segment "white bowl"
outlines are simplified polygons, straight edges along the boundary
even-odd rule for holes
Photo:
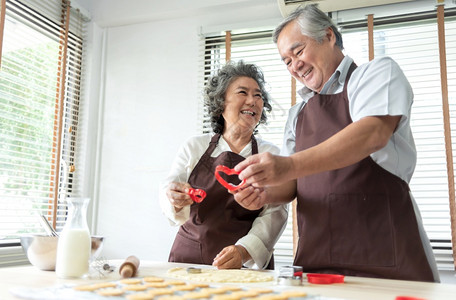
[[[56,236],[41,235],[37,234],[33,234],[31,235],[25,235],[20,237],[21,244],[24,251],[27,257],[31,264],[42,270],[48,270],[52,271],[55,270],[57,248],[58,242],[58,237]],[[100,253],[103,245],[104,237],[98,236],[92,236],[91,239],[91,259],[96,259]]]

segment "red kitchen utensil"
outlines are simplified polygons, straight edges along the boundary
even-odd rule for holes
[[[328,274],[313,273],[309,273],[308,275],[307,273],[307,279],[309,283],[318,284],[325,284],[340,283],[344,283],[344,275]]]
[[[427,300],[423,298],[410,297],[408,296],[398,296],[394,299],[397,300]]]
[[[203,201],[206,196],[206,192],[204,190],[200,189],[198,189],[190,188],[188,194],[194,202],[199,203]]]
[[[231,183],[226,182],[225,179],[224,180],[218,172],[222,172],[228,175],[238,175],[240,172],[234,170],[227,167],[223,165],[220,165],[216,167],[215,172],[215,176],[219,183],[223,185],[226,188],[231,191],[234,191],[238,189],[245,184],[245,178],[239,185],[235,185]]]

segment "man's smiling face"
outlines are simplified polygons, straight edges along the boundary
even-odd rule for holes
[[[301,33],[301,29],[296,19],[286,25],[281,32],[277,41],[277,46],[282,59],[286,65],[291,75],[310,89],[317,92],[321,91],[324,85],[336,69],[338,65],[335,61],[336,56],[334,51],[336,51],[335,38],[333,31],[330,29],[327,30],[327,34],[320,43],[313,39]]]

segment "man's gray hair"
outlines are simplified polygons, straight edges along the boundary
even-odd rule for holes
[[[343,45],[342,36],[332,20],[322,11],[317,6],[317,4],[309,4],[305,6],[300,6],[281,22],[276,28],[273,33],[273,41],[276,43],[281,32],[288,24],[296,20],[299,25],[300,25],[302,34],[311,38],[321,43],[326,35],[326,32],[328,28],[332,29],[336,37],[336,45],[343,51]]]

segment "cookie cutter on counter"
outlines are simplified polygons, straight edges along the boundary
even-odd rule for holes
[[[226,174],[227,175],[239,175],[240,172],[223,165],[218,165],[215,170],[215,176],[218,182],[221,184],[226,188],[231,191],[235,191],[241,187],[245,184],[245,178],[240,184],[236,185],[232,184],[233,183],[229,183],[224,179],[223,179],[219,173],[222,172]]]
[[[195,274],[202,273],[202,270],[199,268],[193,267],[189,267],[186,269],[187,273],[191,274]]]
[[[203,201],[206,196],[206,192],[204,190],[200,189],[189,188],[188,194],[194,202],[199,203]]]
[[[284,266],[280,268],[279,275],[277,279],[277,283],[281,285],[288,285],[297,286],[302,285],[303,278],[303,268],[299,266]],[[314,284],[323,284],[344,283],[345,275],[331,274],[309,273],[305,276],[307,276],[307,282]]]
[[[344,283],[344,275],[332,274],[309,273],[308,273],[307,276],[307,280],[309,283],[318,284],[327,284],[340,283]]]
[[[302,277],[303,271],[302,267],[298,266],[282,266],[279,271],[279,275],[277,279],[277,283],[280,285],[293,286],[298,286],[302,285]]]

